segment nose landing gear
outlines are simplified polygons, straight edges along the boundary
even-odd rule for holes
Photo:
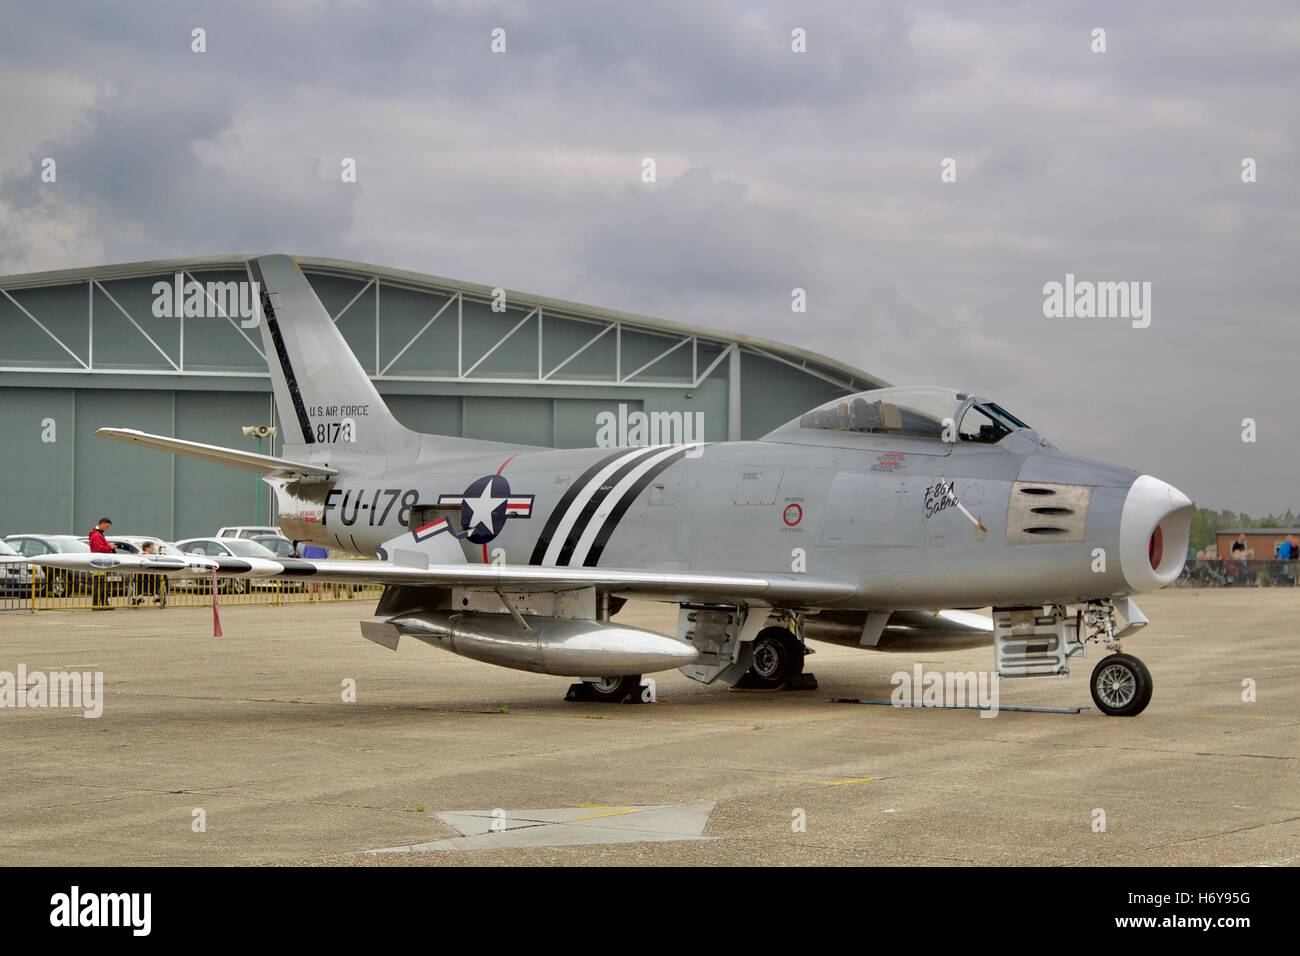
[[[1097,664],[1090,678],[1090,692],[1096,708],[1108,716],[1132,717],[1142,713],[1151,700],[1153,683],[1150,672],[1140,660],[1121,651],[1119,640],[1146,626],[1147,619],[1130,599],[1124,598],[1117,603],[1108,598],[1089,601],[1071,615],[1064,604],[1025,608],[994,608],[994,640],[996,671],[1000,679],[1069,675],[1071,659],[1084,656],[1089,643],[1100,642],[1112,653]]]
[[[1098,663],[1092,673],[1090,683],[1091,696],[1098,709],[1110,716],[1135,716],[1143,711],[1149,702],[1152,694],[1152,680],[1149,670],[1137,657],[1122,653],[1116,653],[1108,656]]]
[[[1120,652],[1116,628],[1115,606],[1110,600],[1090,602],[1083,610],[1079,630],[1088,634],[1080,633],[1079,649],[1081,653],[1084,643],[1101,640],[1113,653],[1102,659],[1093,670],[1090,680],[1091,696],[1098,709],[1108,716],[1130,717],[1139,715],[1150,703],[1153,687],[1151,674],[1145,664],[1135,656]],[[1131,619],[1125,630],[1134,626],[1135,622]],[[1146,623],[1143,616],[1138,627]]]

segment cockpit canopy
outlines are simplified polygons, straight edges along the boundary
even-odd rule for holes
[[[954,438],[951,430],[945,436],[945,429],[956,424],[955,440],[993,444],[1020,428],[1029,428],[1026,424],[997,405],[948,388],[927,386],[877,389],[835,399],[804,414],[798,421],[799,428],[940,440]]]

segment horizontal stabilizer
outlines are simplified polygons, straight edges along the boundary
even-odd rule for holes
[[[315,465],[305,464],[271,456],[169,437],[150,434],[128,428],[102,428],[97,431],[99,435],[159,450],[219,464],[272,477],[289,478],[328,478],[337,474],[337,469]]]

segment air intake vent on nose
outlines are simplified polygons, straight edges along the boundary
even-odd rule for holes
[[[1005,540],[1010,544],[1084,541],[1092,491],[1091,486],[1042,483],[1029,483],[1015,482],[1009,499]],[[1050,498],[1050,505],[1045,499]]]

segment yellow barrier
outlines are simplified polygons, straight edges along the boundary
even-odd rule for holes
[[[112,608],[210,607],[212,602],[212,578],[168,578],[162,575],[142,573],[92,572],[45,568],[44,577],[31,588],[30,603],[31,611]],[[218,606],[247,605],[271,606],[360,599],[377,599],[382,593],[383,585],[354,585],[217,576]]]

